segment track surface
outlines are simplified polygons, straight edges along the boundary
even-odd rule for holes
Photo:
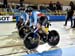
[[[56,46],[58,47],[53,47],[52,49],[50,45],[49,47],[47,43],[37,46],[39,47],[35,50],[33,50],[31,51],[26,49],[23,44],[23,40],[18,36],[18,33],[16,28],[16,24],[14,23],[1,23],[0,26],[0,56],[21,56],[27,54],[25,55],[36,52],[41,52],[55,49],[60,48],[65,48],[73,46],[75,46],[75,29],[71,29],[70,26],[70,22],[69,22],[67,27],[62,26],[64,25],[64,22],[51,22],[52,26],[51,25],[50,30],[54,29],[57,30],[60,35],[60,41],[58,45]],[[41,48],[42,46],[42,50]]]

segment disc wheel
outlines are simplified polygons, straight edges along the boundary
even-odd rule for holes
[[[27,34],[24,38],[24,44],[27,49],[33,49],[37,48],[37,47],[39,43],[39,39],[40,39],[38,34],[36,33],[31,32]]]
[[[59,42],[60,38],[58,32],[54,30],[53,30],[49,32],[48,37],[48,44],[52,46],[56,46]]]
[[[30,29],[29,28],[24,26],[25,27],[22,27],[19,31],[19,36],[22,38],[24,38],[26,34],[30,32]]]
[[[24,38],[25,34],[24,30],[24,26],[23,28],[19,30],[19,36],[22,38]]]

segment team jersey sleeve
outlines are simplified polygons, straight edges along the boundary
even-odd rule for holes
[[[34,17],[34,25],[36,26],[37,25],[37,21],[38,17],[36,12],[35,11],[33,15]]]
[[[26,12],[26,20],[29,20],[29,16]]]

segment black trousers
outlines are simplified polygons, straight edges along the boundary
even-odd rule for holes
[[[73,20],[74,23],[72,28],[75,28],[75,19],[73,19],[74,21]]]
[[[67,25],[67,21],[70,19],[71,23],[71,28],[73,26],[73,22],[72,17],[70,17],[68,16],[65,22],[65,26]]]

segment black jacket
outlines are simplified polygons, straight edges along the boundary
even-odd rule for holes
[[[70,9],[69,11],[68,9],[67,15],[68,17],[72,17],[74,13],[74,10]]]

